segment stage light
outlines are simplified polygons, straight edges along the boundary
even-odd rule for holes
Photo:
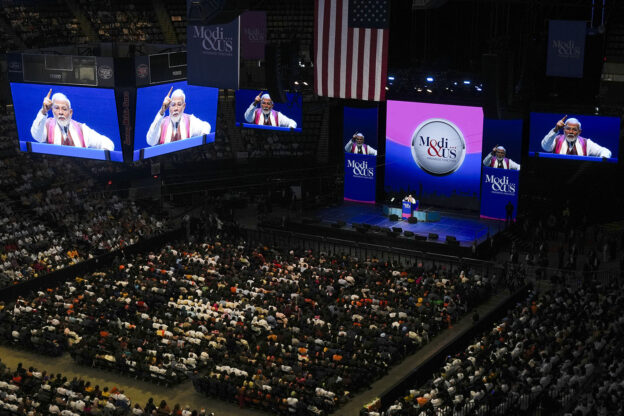
[[[298,81],[294,81],[294,85],[297,85],[298,87],[299,83]]]
[[[453,85],[457,86],[458,84],[456,81],[454,83],[453,81]]]
[[[429,82],[433,82],[434,80],[434,78],[429,76],[429,77],[426,78],[426,81]]]
[[[417,90],[418,92],[422,92],[422,88],[418,88]]]
[[[432,93],[432,90],[430,89],[426,89],[427,93]]]
[[[465,85],[470,85],[471,81],[467,80],[464,80],[463,83]]]
[[[303,85],[306,86],[308,86],[308,83],[304,81],[303,80]]]
[[[395,79],[395,77],[393,76],[388,76],[388,80],[390,81],[394,81]]]
[[[478,86],[475,86],[475,89],[479,92],[483,91],[481,90],[483,89]]]

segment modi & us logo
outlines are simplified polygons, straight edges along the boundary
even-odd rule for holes
[[[466,150],[466,145],[464,136],[460,129],[454,124],[446,119],[436,118],[432,118],[421,123],[415,130],[412,137],[411,149],[414,160],[421,169],[429,174],[437,176],[443,176],[448,175],[458,170],[461,166],[465,158]]]

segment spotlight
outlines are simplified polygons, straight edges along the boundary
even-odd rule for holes
[[[434,78],[429,76],[429,77],[426,78],[426,81],[429,82],[433,82],[434,80]]]
[[[471,81],[467,80],[464,80],[463,83],[465,85],[470,85]]]

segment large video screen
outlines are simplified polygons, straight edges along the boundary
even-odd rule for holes
[[[521,157],[523,121],[519,119],[500,120],[496,119],[486,119],[484,123],[482,165],[481,207],[480,212],[481,217],[502,220],[512,221],[516,218],[519,190],[519,176],[522,162]]]
[[[20,147],[21,151],[76,157],[118,161],[122,163],[123,159],[114,89],[106,89],[60,85],[11,83],[11,88]]]
[[[140,88],[137,91],[133,161],[140,160],[197,146],[214,141],[218,98],[218,88],[189,85],[185,81]]]
[[[483,112],[481,107],[475,107],[396,101],[388,101],[386,123],[386,151],[385,190],[387,194],[400,200],[410,194],[419,201],[422,208],[428,205],[479,210],[480,177],[482,161]]]
[[[300,94],[296,93],[285,93],[286,98],[286,102],[280,103],[274,101],[267,91],[251,90],[242,89],[236,91],[235,99],[236,103],[235,116],[237,125],[245,127],[272,130],[295,131],[301,131],[302,113],[302,98]]]
[[[619,136],[621,120],[617,117],[611,117],[587,115],[544,113],[531,113],[530,120],[530,132],[529,155],[533,156],[537,155],[547,158],[556,158],[580,160],[617,162],[619,149]]]
[[[364,108],[344,107],[343,130],[343,146],[345,154],[344,199],[359,202],[374,203],[376,198],[376,165],[378,146],[378,111],[376,107]]]

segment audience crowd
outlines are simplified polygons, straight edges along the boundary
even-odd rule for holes
[[[124,391],[115,387],[111,388],[94,385],[88,381],[75,377],[71,380],[61,374],[49,374],[45,371],[40,371],[33,367],[25,368],[20,362],[15,370],[10,370],[0,359],[0,415],[26,415],[31,416],[56,415],[69,416],[92,415],[109,415],[122,416],[131,415],[194,416],[215,415],[203,409],[199,411],[190,409],[188,405],[183,407],[176,403],[172,410],[164,399],[158,405],[151,397],[143,407],[137,403],[133,405],[131,400]]]
[[[67,7],[65,3],[59,0],[53,0],[31,4],[27,2],[11,0],[2,0],[2,18],[11,25],[11,29],[29,49],[52,46],[62,46],[89,42],[82,30],[76,17]],[[14,43],[6,46],[20,46]],[[44,28],[49,30],[40,30]]]
[[[405,355],[413,352],[487,296],[490,287],[485,279],[470,273],[449,273],[443,268],[425,269],[419,264],[404,267],[372,259],[355,259],[348,256],[296,251],[284,254],[267,247],[258,247],[231,241],[173,245],[145,256],[137,256],[112,267],[3,305],[0,321],[0,339],[48,354],[58,354],[67,349],[80,364],[103,366],[165,384],[172,384],[191,376],[196,388],[204,393],[235,401],[242,406],[256,406],[272,412],[326,412],[343,403],[352,393],[368,386]]]
[[[567,414],[577,416],[622,414],[624,390],[621,383],[624,366],[621,361],[624,347],[620,340],[624,330],[624,320],[620,312],[624,306],[624,297],[617,286],[594,284],[575,289],[563,287],[541,294],[531,293],[525,301],[517,304],[502,321],[476,339],[461,353],[448,357],[443,367],[424,385],[416,386],[383,412],[370,411],[367,415],[496,415],[525,414],[527,410],[539,407],[544,414]]]
[[[590,225],[586,216],[579,218],[571,218],[576,214],[566,205],[555,216],[555,211],[545,215],[523,216],[512,229],[513,234],[517,237],[517,241],[512,245],[509,255],[509,262],[515,264],[525,264],[540,271],[544,278],[551,278],[555,281],[561,280],[563,274],[582,272],[587,279],[592,278],[596,272],[614,269],[617,265],[616,261],[624,260],[620,250],[624,245],[624,234],[620,231],[612,231],[596,225]]]
[[[0,137],[6,138],[0,148],[0,201],[0,288],[52,272],[104,253],[119,249],[163,232],[167,226],[167,222],[129,199],[120,197],[110,192],[98,191],[94,180],[100,173],[110,173],[110,168],[103,169],[99,164],[74,160],[68,164],[66,158],[50,157],[20,153],[15,150],[14,126],[8,123],[1,128]],[[2,116],[2,121],[8,121],[11,115]]]

